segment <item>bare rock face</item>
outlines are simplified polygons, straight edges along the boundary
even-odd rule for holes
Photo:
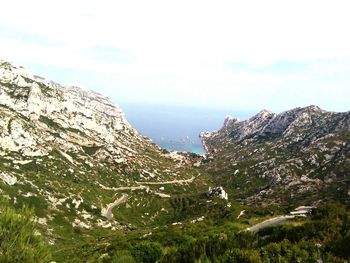
[[[330,196],[340,198],[345,197],[350,188],[349,184],[350,164],[350,112],[340,113],[328,112],[316,106],[311,106],[303,108],[297,108],[278,114],[264,110],[246,121],[225,121],[225,125],[218,131],[201,133],[201,138],[206,150],[209,162],[205,167],[211,172],[218,175],[218,182],[229,182],[223,187],[236,189],[236,198],[241,198],[248,202],[280,202],[292,199],[305,198],[312,200]]]
[[[262,110],[256,115],[251,118],[247,121],[242,123],[237,123],[237,127],[232,131],[231,135],[236,138],[241,139],[242,139],[254,136],[260,132],[268,125],[271,120],[271,119],[275,117],[275,114],[271,113],[272,112],[266,110]]]
[[[63,87],[58,84],[42,79],[38,80],[32,75],[21,68],[13,66],[5,62],[0,62],[0,98],[3,117],[1,121],[2,131],[0,135],[0,145],[3,150],[16,152],[21,151],[26,156],[42,156],[46,155],[55,148],[65,151],[78,152],[83,147],[99,147],[109,145],[105,150],[105,155],[116,159],[127,156],[135,151],[129,148],[134,143],[142,141],[141,137],[127,122],[121,109],[113,104],[110,100],[94,92],[84,90],[77,87]],[[59,137],[52,134],[57,132]]]

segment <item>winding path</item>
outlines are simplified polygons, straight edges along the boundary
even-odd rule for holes
[[[170,181],[152,182],[135,182],[138,186],[134,186],[126,187],[128,186],[118,187],[107,187],[99,183],[97,183],[101,188],[107,190],[115,191],[132,190],[130,191],[139,190],[146,190],[146,192],[150,192],[163,198],[170,198],[171,196],[167,194],[163,193],[156,192],[150,191],[150,187],[144,185],[154,185],[175,184],[179,184],[192,183],[196,177],[195,178],[194,176],[189,179],[175,180]],[[115,202],[109,204],[105,207],[102,207],[101,211],[101,215],[105,217],[109,220],[113,219],[113,214],[112,212],[113,208],[117,206],[126,202],[127,202],[128,196],[127,194],[123,194],[119,199],[115,200]],[[198,171],[198,175],[200,175],[199,173]]]
[[[257,232],[264,228],[277,225],[293,219],[296,217],[293,215],[287,215],[285,216],[281,216],[269,219],[255,225],[246,229],[246,231],[255,232]]]
[[[192,183],[194,181],[195,177],[193,176],[189,179],[176,180],[168,181],[152,182],[137,182],[136,180],[136,184],[147,185],[155,185],[172,184],[177,184]]]
[[[131,186],[115,187],[107,187],[99,183],[98,184],[101,188],[105,190],[117,191],[132,190],[130,191],[139,190],[144,190],[149,191],[149,187],[147,186],[141,185],[135,186]]]
[[[106,208],[102,208],[101,213],[101,215],[105,217],[109,220],[111,220],[113,217],[112,211],[114,207],[115,207],[126,202],[128,198],[128,196],[127,194],[123,194],[119,199],[115,200],[115,202],[108,204]]]

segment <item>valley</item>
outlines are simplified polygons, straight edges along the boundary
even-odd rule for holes
[[[32,222],[47,256],[30,262],[273,262],[348,262],[350,255],[346,248],[350,239],[350,216],[349,212],[350,188],[350,112],[328,112],[316,106],[297,108],[277,114],[264,110],[244,122],[228,116],[219,130],[201,133],[200,137],[206,152],[205,156],[185,152],[173,153],[161,148],[132,127],[126,119],[123,110],[101,94],[72,86],[64,86],[34,75],[24,68],[0,60],[0,190],[2,197],[0,204],[1,227],[6,228],[7,213],[20,220],[23,211],[27,214],[26,220]],[[318,207],[307,217],[282,216],[301,205]],[[224,190],[224,199],[221,194],[206,195],[211,188]],[[284,224],[274,225],[279,220]]]

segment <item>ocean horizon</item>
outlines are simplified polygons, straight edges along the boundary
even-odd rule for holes
[[[248,118],[252,114],[241,112],[234,112],[223,109],[210,109],[191,107],[167,106],[158,105],[122,104],[121,106],[129,123],[143,135],[149,137],[155,143],[166,150],[173,151],[186,151],[202,155],[206,153],[199,137],[200,132],[205,131],[213,131],[221,128],[224,122],[225,116],[230,115],[243,119]]]

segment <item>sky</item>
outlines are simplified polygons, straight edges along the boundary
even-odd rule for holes
[[[115,102],[122,105],[168,105],[252,112],[265,108],[277,112],[295,107],[315,104],[332,111],[350,111],[350,50],[349,17],[350,1],[299,0],[287,1],[280,0],[210,1],[179,0],[175,1],[161,0],[134,1],[102,0],[47,1],[37,0],[0,0],[1,9],[0,24],[0,58],[25,66],[35,73],[66,85],[76,85],[97,91],[109,97]]]

